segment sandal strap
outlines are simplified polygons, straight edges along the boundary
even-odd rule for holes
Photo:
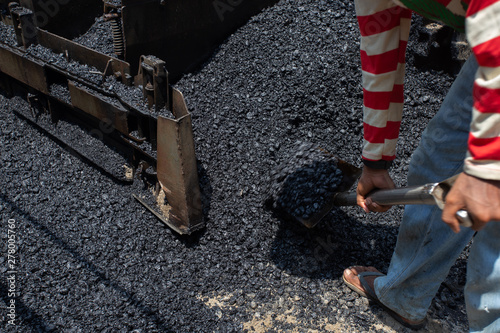
[[[363,287],[366,294],[369,297],[379,305],[390,315],[401,324],[414,330],[417,330],[425,326],[425,318],[418,322],[412,323],[408,320],[386,306],[380,301],[375,293],[374,289],[370,287],[365,279],[366,276],[384,276],[386,275],[379,272],[362,272],[357,275],[362,287]]]
[[[379,272],[362,272],[357,275],[360,282],[362,286],[365,291],[371,298],[376,299],[378,298],[374,290],[371,286],[370,287],[365,279],[366,276],[384,276],[386,275]]]

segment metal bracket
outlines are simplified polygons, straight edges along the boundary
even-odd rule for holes
[[[34,21],[34,15],[32,11],[26,8],[22,7],[16,2],[10,2],[9,5],[9,9],[17,39],[18,45],[26,48],[33,44],[37,43],[37,28]]]
[[[152,109],[153,105],[157,111],[165,107],[172,112],[171,97],[171,91],[169,84],[168,73],[166,69],[166,65],[164,61],[153,56],[141,56],[139,68],[139,76],[142,80],[143,89],[143,93],[148,102],[148,106]]]
[[[140,56],[139,70],[137,79],[143,87],[143,93],[150,109],[154,107],[155,112],[165,108],[173,113],[175,119],[167,118],[160,115],[154,116],[156,121],[150,124],[151,143],[157,150],[157,178],[162,191],[157,197],[160,201],[163,194],[170,206],[166,215],[162,220],[179,233],[188,234],[203,227],[204,223],[202,214],[201,195],[198,180],[191,116],[187,109],[183,96],[180,92],[169,85],[169,75],[164,61],[154,56],[144,56]],[[153,138],[156,132],[156,140]]]

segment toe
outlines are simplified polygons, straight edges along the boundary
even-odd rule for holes
[[[343,274],[346,281],[356,286],[361,289],[363,289],[359,280],[358,275],[359,274],[363,272],[379,272],[375,267],[369,266],[368,267],[362,266],[352,266],[346,269],[345,269]],[[369,279],[370,285],[374,282]]]

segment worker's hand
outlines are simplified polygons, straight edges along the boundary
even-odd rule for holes
[[[387,170],[379,169],[375,169],[364,166],[363,171],[358,183],[357,190],[357,202],[360,207],[366,212],[372,211],[375,212],[384,212],[391,208],[391,206],[387,206],[379,205],[371,201],[371,199],[366,197],[370,192],[376,189],[391,189],[395,187],[394,183],[389,174]]]
[[[489,221],[500,221],[500,180],[486,180],[478,178],[462,173],[456,180],[450,191],[446,197],[446,202],[443,210],[442,217],[443,221],[448,224],[451,229],[456,233],[460,232],[459,222],[455,215],[458,210],[466,210],[469,214],[473,223],[472,229],[477,231],[483,228]]]

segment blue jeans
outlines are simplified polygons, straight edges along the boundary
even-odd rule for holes
[[[380,300],[387,306],[409,320],[418,321],[425,318],[431,302],[455,261],[472,238],[475,231],[464,227],[457,235],[441,220],[441,210],[435,206],[419,205],[407,205],[405,210],[396,245],[387,275],[375,279],[375,291]],[[466,151],[471,118],[473,81],[478,64],[472,55],[462,69],[446,97],[440,109],[424,131],[421,142],[412,157],[408,177],[408,185],[417,185],[444,180],[462,171]],[[490,222],[484,229],[478,232],[471,247],[467,267],[467,283],[465,289],[465,295],[470,332],[500,332],[500,222]]]

